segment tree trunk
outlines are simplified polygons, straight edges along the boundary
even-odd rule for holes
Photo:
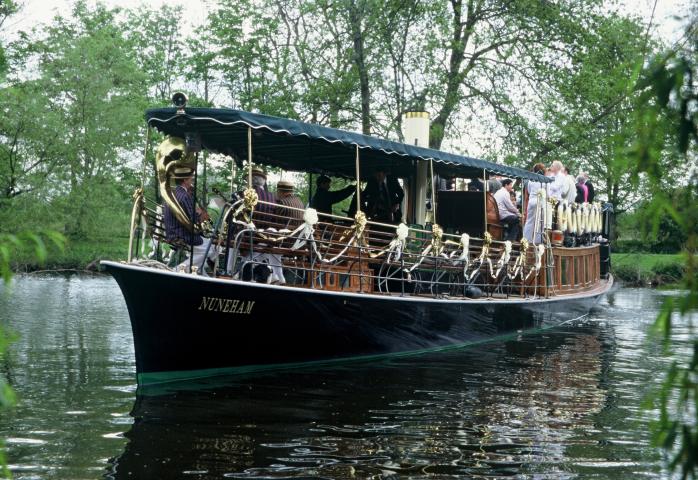
[[[370,108],[370,93],[367,67],[365,62],[363,34],[361,26],[361,15],[357,7],[355,0],[351,0],[349,7],[349,19],[352,38],[353,38],[354,52],[353,58],[359,75],[361,106],[362,133],[369,136],[371,131]]]
[[[461,68],[464,58],[465,47],[469,38],[469,33],[466,29],[464,34],[464,26],[470,29],[471,25],[466,25],[462,20],[462,0],[451,0],[451,4],[453,9],[453,16],[452,21],[453,31],[451,41],[451,49],[448,69],[445,80],[446,86],[446,91],[443,104],[437,115],[432,122],[430,130],[430,148],[439,149],[443,140],[447,123],[451,115],[459,103],[459,92],[461,80]],[[468,17],[466,22],[471,22],[472,1],[468,6]]]

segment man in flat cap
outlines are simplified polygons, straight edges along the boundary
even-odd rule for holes
[[[289,227],[293,229],[301,223],[303,219],[305,207],[302,201],[298,196],[294,194],[294,182],[287,180],[280,180],[277,184],[277,202],[279,206],[276,213],[286,219],[290,218],[291,220]]]

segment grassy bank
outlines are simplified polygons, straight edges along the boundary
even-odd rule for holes
[[[51,248],[48,249],[46,262],[39,265],[30,251],[18,251],[13,257],[13,271],[22,272],[42,270],[97,270],[99,260],[126,260],[128,248],[128,237],[106,238],[96,242],[92,239],[88,241],[76,240],[67,240],[63,253]]]
[[[676,283],[683,277],[684,259],[681,254],[618,253],[612,255],[611,263],[613,272],[616,278],[630,285],[643,286],[657,286]]]

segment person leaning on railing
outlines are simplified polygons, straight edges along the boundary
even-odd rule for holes
[[[333,214],[332,206],[337,203],[349,197],[356,189],[356,185],[349,185],[342,189],[334,191],[330,191],[331,179],[329,176],[321,175],[316,180],[317,190],[310,202],[310,207],[314,208],[318,213]]]

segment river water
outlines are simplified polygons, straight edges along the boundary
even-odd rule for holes
[[[223,378],[182,385],[173,391],[136,392],[134,354],[126,306],[116,283],[109,277],[43,277],[19,276],[10,287],[0,286],[0,319],[18,335],[2,365],[19,398],[17,406],[0,412],[0,438],[5,439],[8,460],[15,479],[89,479],[102,477],[123,479],[296,478],[565,478],[668,478],[660,453],[650,445],[649,420],[657,414],[641,407],[644,398],[658,385],[669,361],[647,334],[664,296],[673,293],[639,289],[619,289],[598,304],[587,319],[560,328],[449,351],[367,362]],[[675,346],[678,355],[687,350],[688,340]]]

